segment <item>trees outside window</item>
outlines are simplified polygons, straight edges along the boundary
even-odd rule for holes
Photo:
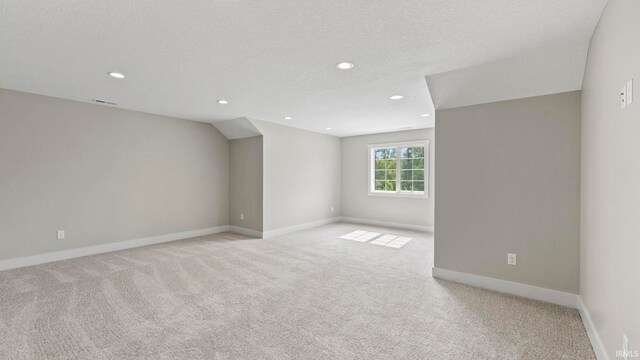
[[[377,195],[418,196],[427,196],[428,172],[428,156],[429,144],[428,140],[401,143],[369,145],[369,166],[370,170],[369,183],[369,195]]]

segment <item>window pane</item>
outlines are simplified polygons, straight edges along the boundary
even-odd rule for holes
[[[396,182],[394,181],[386,181],[386,186],[385,190],[388,191],[396,191]]]
[[[396,159],[396,149],[394,148],[390,148],[392,149],[387,149],[388,157],[390,159]]]
[[[395,181],[396,179],[396,170],[389,170],[387,171],[386,172],[386,180],[390,180]]]
[[[425,183],[425,150],[424,146],[407,146],[403,147],[393,147],[373,149],[371,155],[373,156],[374,164],[373,185],[374,191],[379,191],[393,193],[399,191],[407,193],[424,191]]]
[[[422,146],[418,147],[415,147],[411,148],[411,152],[413,156],[413,158],[423,158],[424,156],[424,147]]]
[[[401,181],[401,191],[413,191],[412,185],[412,181]]]
[[[374,158],[377,160],[381,160],[396,159],[396,149],[394,148],[384,148],[380,149],[374,149]]]

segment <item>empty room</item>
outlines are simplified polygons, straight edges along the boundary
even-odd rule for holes
[[[0,359],[407,359],[640,360],[640,105],[633,88],[640,85],[640,0],[452,0],[361,1],[151,0],[72,1],[0,0]]]

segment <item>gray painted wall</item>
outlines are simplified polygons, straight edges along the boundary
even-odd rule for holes
[[[434,166],[434,129],[416,130],[349,137],[342,138],[342,216],[380,221],[429,227],[433,227],[434,203],[434,178],[433,174]],[[401,198],[374,196],[368,195],[368,145],[375,144],[419,140],[430,139],[429,180],[429,195],[428,199],[420,198]]]
[[[340,201],[341,141],[336,137],[257,120],[251,120],[263,135],[264,167],[264,205],[264,219],[263,226],[265,231],[278,229],[341,216]],[[329,211],[332,205],[335,212]]]
[[[437,111],[436,128],[438,139],[436,151],[435,267],[506,280],[578,294],[579,280],[579,187],[580,165],[580,91]],[[518,266],[507,265],[507,253],[517,253]]]
[[[615,359],[615,350],[622,350],[622,333],[628,335],[631,350],[640,350],[640,95],[640,0],[610,0],[592,39],[587,62],[582,96],[582,140],[581,213],[581,274],[580,293],[610,358]],[[620,89],[632,77],[635,82],[635,102],[621,110],[618,102]]]
[[[0,89],[0,259],[5,259],[217,226],[229,224],[228,162],[229,143],[212,125]],[[66,240],[56,240],[56,230],[66,230]]]
[[[230,174],[230,224],[248,229],[259,231],[263,231],[263,136],[245,138],[230,140],[230,158],[229,162]],[[242,220],[240,214],[244,214],[244,220]]]

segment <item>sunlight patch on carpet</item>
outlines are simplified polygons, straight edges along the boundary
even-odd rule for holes
[[[373,232],[369,232],[362,230],[357,230],[345,235],[339,237],[342,239],[345,239],[364,243],[367,242],[371,244],[379,245],[394,248],[400,248],[410,241],[412,238],[386,234],[382,236],[378,237],[380,233]]]
[[[403,246],[411,240],[412,238],[393,235],[389,235],[387,234],[369,243],[373,244],[385,246],[395,248],[399,248]]]
[[[339,237],[343,239],[351,240],[361,242],[366,242],[371,240],[375,238],[380,235],[382,235],[380,233],[363,231],[364,230],[357,230],[347,234]]]

